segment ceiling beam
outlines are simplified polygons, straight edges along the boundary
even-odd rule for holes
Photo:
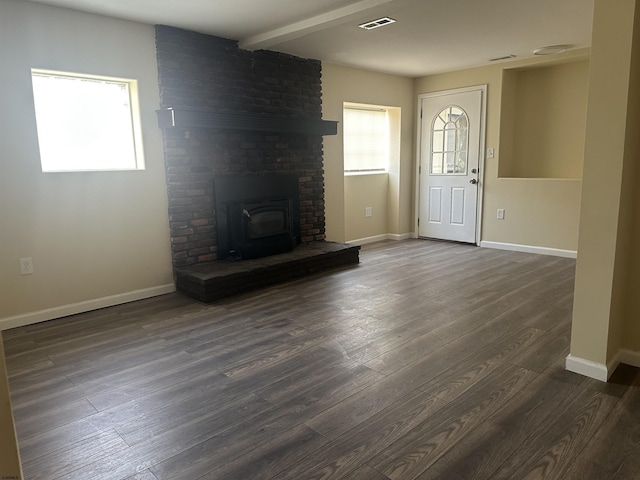
[[[359,0],[361,1],[297,22],[265,32],[240,40],[239,44],[240,48],[251,50],[266,49],[274,45],[297,38],[301,37],[305,35],[349,20],[349,17],[359,15],[363,12],[374,7],[395,1],[396,0]]]

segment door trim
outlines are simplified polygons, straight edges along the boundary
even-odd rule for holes
[[[415,179],[414,226],[414,235],[419,238],[418,218],[420,211],[420,174],[421,160],[422,126],[421,109],[423,99],[448,95],[477,91],[481,91],[481,97],[480,130],[479,134],[480,140],[478,166],[479,170],[478,185],[478,195],[476,209],[476,220],[475,245],[480,245],[481,237],[483,196],[484,192],[486,141],[485,136],[487,92],[487,84],[479,85],[419,94],[417,100],[416,130]]]

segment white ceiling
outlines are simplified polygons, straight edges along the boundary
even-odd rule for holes
[[[38,2],[153,24],[164,24],[237,40],[243,48],[273,50],[350,66],[414,77],[488,64],[489,59],[513,54],[520,58],[530,57],[534,49],[546,45],[569,44],[574,48],[590,47],[594,0],[279,0],[37,0]],[[397,23],[369,31],[358,28],[358,24],[385,16],[393,17]]]

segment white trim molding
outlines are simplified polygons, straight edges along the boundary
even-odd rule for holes
[[[108,307],[174,292],[176,289],[174,283],[170,284],[147,288],[110,296],[85,301],[51,308],[14,316],[6,317],[0,319],[0,330],[4,330],[36,323]]]
[[[345,243],[355,245],[362,245],[379,242],[387,240],[401,241],[402,240],[417,238],[416,234],[412,232],[411,233],[399,234],[384,234],[358,239],[350,240]]]
[[[488,241],[480,241],[480,247],[514,251],[562,257],[577,259],[577,251],[573,250],[567,250],[552,248],[508,243]]]
[[[618,364],[617,362],[609,367],[604,364],[595,362],[578,357],[569,354],[566,358],[565,365],[566,370],[585,376],[604,382],[606,382],[613,371]]]
[[[636,351],[628,349],[621,349],[618,353],[617,357],[619,362],[625,364],[635,367],[640,367],[640,351]]]
[[[574,356],[570,354],[566,357],[566,361],[565,365],[567,370],[576,373],[601,381],[607,382],[613,373],[620,364],[624,364],[636,367],[640,367],[640,351],[636,351],[628,349],[621,349],[607,365],[595,362]]]

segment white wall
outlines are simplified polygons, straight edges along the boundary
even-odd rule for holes
[[[394,159],[386,176],[376,175],[344,176],[342,125],[338,125],[338,135],[324,137],[325,204],[326,208],[326,235],[328,240],[341,242],[388,235],[399,236],[408,235],[413,232],[413,203],[414,151],[415,100],[413,94],[413,79],[404,77],[384,74],[327,63],[323,63],[323,119],[342,121],[343,102],[350,102],[399,108],[399,118],[394,119],[396,125],[400,126],[399,134],[392,137],[392,149],[401,153]],[[373,217],[364,218],[364,209],[367,205],[373,207]]]
[[[620,0],[612,3],[606,0],[596,0],[595,5],[590,68],[582,201],[579,231],[579,254],[577,259],[571,344],[571,354],[567,362],[568,369],[604,380],[610,375],[619,361],[640,366],[640,331],[638,327],[638,257],[637,252],[640,212],[635,198],[638,194],[640,145],[638,134],[640,123],[640,12],[636,0]]]
[[[516,105],[515,115],[509,119],[502,110],[502,124],[509,122],[515,125],[514,150],[510,159],[505,157],[504,150],[499,173],[500,177],[581,179],[584,153],[588,79],[588,60],[580,60],[556,65],[533,68],[515,69],[515,75],[517,94],[513,100]],[[509,174],[503,174],[503,168],[509,160],[513,162]],[[507,78],[503,76],[503,107],[506,100],[504,90]]]
[[[344,177],[343,168],[341,126],[338,135],[324,138],[327,239],[338,241],[345,241],[389,235],[395,238],[414,233],[415,163],[415,105],[420,94],[476,85],[488,85],[486,136],[487,147],[495,148],[496,158],[485,161],[483,210],[481,240],[488,246],[513,246],[563,254],[574,254],[577,249],[580,198],[582,183],[579,178],[499,178],[498,165],[507,155],[499,146],[503,146],[503,134],[509,137],[509,121],[505,126],[501,123],[503,74],[505,68],[527,68],[588,59],[589,50],[579,50],[556,56],[550,61],[544,58],[535,58],[413,79],[383,74],[323,63],[323,118],[341,121],[342,101],[402,107],[401,154],[397,171],[390,172],[386,183],[376,176]],[[364,207],[379,205],[372,218],[364,218]],[[496,220],[497,208],[506,209],[505,220]]]
[[[0,329],[162,293],[173,289],[162,140],[155,116],[159,104],[154,27],[17,0],[1,0],[0,5],[0,112],[0,288]],[[41,173],[30,77],[31,67],[137,79],[139,85],[146,170],[125,172]],[[32,275],[20,275],[18,259],[22,257],[32,257],[35,271]]]
[[[416,95],[476,85],[487,85],[486,148],[495,148],[495,159],[486,159],[482,179],[484,188],[481,237],[481,245],[526,248],[532,247],[537,251],[552,251],[563,254],[574,254],[577,249],[581,191],[582,183],[580,179],[534,178],[501,178],[498,173],[500,162],[505,161],[504,155],[509,155],[503,148],[503,136],[512,137],[513,131],[508,121],[502,122],[503,106],[503,69],[539,66],[585,59],[588,55],[588,50],[577,50],[555,56],[552,62],[544,58],[533,58],[424,77],[416,79]],[[497,220],[497,209],[506,209],[504,220]]]

